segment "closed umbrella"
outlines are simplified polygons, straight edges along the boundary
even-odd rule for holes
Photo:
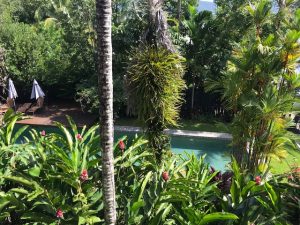
[[[40,97],[44,97],[45,95],[43,91],[36,80],[34,78],[33,87],[32,85],[31,99],[35,99],[33,98],[38,99]]]
[[[14,99],[18,97],[13,81],[10,79],[9,78],[8,89],[8,96],[10,99]]]

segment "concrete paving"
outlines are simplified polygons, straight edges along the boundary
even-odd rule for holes
[[[167,129],[164,131],[168,134],[176,136],[198,137],[209,138],[232,140],[232,135],[227,133],[209,132],[201,131],[197,131],[179,130],[171,129]],[[115,126],[115,130],[117,131],[130,132],[141,132],[143,131],[142,128],[138,127],[126,126]]]

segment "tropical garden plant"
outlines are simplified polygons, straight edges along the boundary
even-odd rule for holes
[[[229,224],[237,224],[241,225],[254,224],[286,224],[286,220],[287,212],[283,210],[282,191],[281,189],[277,188],[270,183],[274,181],[268,170],[264,173],[259,173],[253,174],[248,172],[240,167],[234,157],[230,165],[232,173],[231,175],[230,184],[227,190],[222,185],[220,188],[223,194],[220,195],[220,202],[217,208],[220,207],[226,212],[234,213],[239,218],[235,221],[229,222]]]
[[[48,133],[43,130],[39,132],[33,129],[29,130],[23,143],[5,145],[0,148],[0,188],[0,209],[1,215],[0,220],[2,224],[28,224],[32,223],[45,224],[102,224],[104,220],[103,195],[101,178],[102,174],[102,155],[99,151],[99,136],[97,132],[98,126],[79,129],[69,117],[69,128],[57,123],[58,132]],[[115,144],[114,149],[115,158],[114,162],[116,182],[117,220],[119,224],[185,224],[186,220],[191,224],[207,224],[213,221],[237,220],[237,216],[231,213],[218,212],[213,203],[216,198],[215,193],[218,189],[217,184],[210,181],[218,172],[210,173],[208,165],[204,163],[204,157],[198,159],[193,155],[187,155],[183,157],[174,156],[159,165],[153,157],[153,153],[147,150],[147,140],[137,137],[132,140],[123,137]],[[2,134],[8,134],[7,130]],[[10,119],[14,120],[17,115]]]
[[[293,103],[298,100],[295,97],[295,91],[300,85],[299,73],[295,72],[299,56],[300,46],[298,41],[300,37],[299,26],[299,20],[297,16],[293,17],[289,16],[293,13],[288,4],[280,7],[278,13],[273,13],[271,1],[264,0],[249,4],[245,9],[245,12],[248,16],[252,24],[241,42],[236,44],[231,58],[228,63],[228,69],[219,80],[210,79],[208,87],[209,90],[215,90],[221,94],[225,105],[232,113],[234,117],[232,124],[234,155],[243,168],[247,168],[254,172],[258,169],[264,170],[265,166],[268,165],[271,159],[275,159],[279,160],[284,158],[286,154],[286,149],[292,148],[296,148],[292,140],[288,137],[286,128],[290,126],[289,118],[285,118],[285,115],[292,111]]]
[[[153,150],[157,160],[160,162],[164,153],[170,149],[170,142],[168,136],[164,134],[164,130],[169,125],[176,125],[179,117],[179,108],[183,101],[183,92],[185,85],[183,78],[184,70],[184,60],[175,49],[168,31],[168,25],[163,7],[163,1],[159,0],[148,0],[148,9],[149,25],[144,34],[143,43],[136,49],[132,50],[127,73],[127,89],[129,101],[129,110],[138,116],[139,120],[144,124],[149,142],[149,147]]]
[[[177,53],[172,53],[165,49],[160,47],[158,48],[154,46],[144,46],[131,52],[132,56],[128,69],[127,80],[127,85],[131,110],[138,115],[138,119],[144,124],[150,147],[153,149],[157,159],[160,161],[166,150],[170,149],[168,136],[164,134],[164,130],[170,125],[176,125],[179,118],[179,108],[183,100],[182,90],[186,87],[182,78],[184,70],[184,59],[180,57]]]

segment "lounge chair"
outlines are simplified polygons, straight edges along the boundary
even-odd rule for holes
[[[4,104],[0,106],[0,115],[5,114],[5,112],[10,108],[6,105],[8,104]]]
[[[32,103],[26,103],[22,104],[22,105],[18,107],[17,112],[25,113],[30,107],[31,107]]]
[[[35,113],[39,110],[43,108],[44,99],[43,97],[39,97],[37,100],[36,104],[32,104],[34,105],[30,107],[26,112],[26,113],[30,113],[34,114]]]
[[[14,99],[10,98],[7,98],[6,103],[6,104],[0,106],[0,114],[3,114],[10,108],[14,109],[15,107]]]
[[[15,104],[14,99],[8,97],[7,100],[7,104],[8,108],[13,108],[14,109],[15,108]]]

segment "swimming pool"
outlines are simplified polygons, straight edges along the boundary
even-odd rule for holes
[[[202,156],[202,155],[206,154],[206,159],[205,157],[206,162],[213,166],[219,170],[225,170],[227,165],[230,161],[230,153],[231,147],[229,146],[230,140],[223,139],[209,138],[198,137],[180,136],[171,136],[171,144],[172,152],[178,154],[182,154],[185,152],[190,153],[194,153],[198,157]],[[137,132],[121,131],[115,131],[114,136],[115,134],[115,141],[124,136],[128,136],[129,139],[132,139]],[[47,126],[29,126],[39,131],[44,130],[48,133],[56,132],[59,130],[55,127]],[[24,125],[17,124],[16,127],[17,129]]]

